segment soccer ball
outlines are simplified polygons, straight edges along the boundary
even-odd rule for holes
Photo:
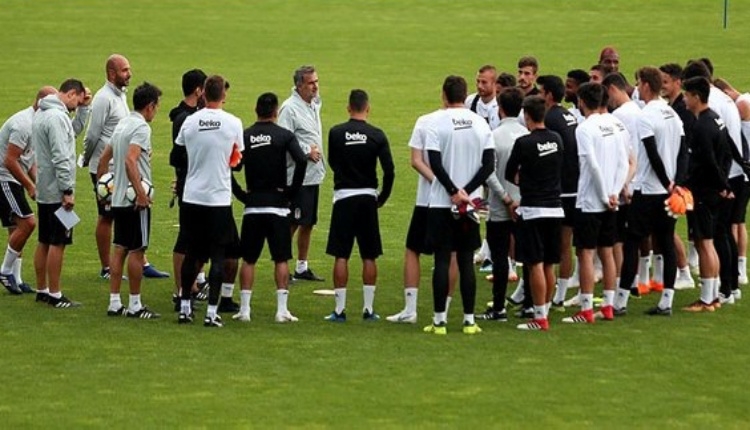
[[[96,194],[98,198],[102,201],[107,202],[111,202],[111,198],[114,190],[114,180],[113,173],[109,172],[101,176],[96,185]]]
[[[142,179],[141,184],[146,192],[147,196],[151,199],[153,199],[154,192],[154,188],[152,183],[146,179]],[[134,189],[131,184],[129,184],[126,193],[126,197],[129,203],[134,203],[136,199],[136,194]]]

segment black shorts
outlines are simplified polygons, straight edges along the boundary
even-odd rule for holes
[[[185,234],[186,246],[186,254],[190,254],[201,260],[205,261],[220,250],[222,255],[228,255],[227,249],[238,242],[238,235],[236,225],[234,220],[231,206],[215,207],[192,204],[183,202],[182,207],[183,211],[181,229]]]
[[[282,262],[287,261],[292,258],[292,253],[290,223],[287,217],[274,214],[261,213],[257,214],[246,214],[243,218],[241,230],[241,256],[244,261],[251,264],[255,264],[259,258],[266,240],[267,240],[271,257],[274,262]]]
[[[92,181],[94,194],[94,199],[97,205],[97,211],[99,216],[107,218],[111,220],[113,217],[111,202],[106,202],[98,200],[98,195],[96,190],[97,186],[97,178],[95,173],[89,173]]]
[[[610,211],[591,213],[583,212],[579,210],[576,220],[576,224],[574,232],[575,243],[576,249],[595,249],[599,247],[611,247],[614,245],[616,236],[616,224],[617,212]]]
[[[427,246],[435,251],[450,252],[457,251],[468,252],[472,252],[481,246],[481,241],[479,224],[465,217],[455,219],[452,214],[450,208],[429,208],[427,216]]]
[[[733,203],[731,213],[731,224],[738,224],[745,223],[747,205],[750,198],[750,185],[744,181],[744,177],[741,175],[734,178],[729,179],[729,184],[735,197]]]
[[[694,193],[694,209],[687,213],[688,226],[689,236],[695,240],[704,240],[713,239],[715,236],[719,214],[720,197],[718,195],[714,196],[699,196]],[[733,204],[728,202],[726,204]]]
[[[67,230],[54,213],[63,205],[61,203],[45,204],[37,203],[38,229],[38,242],[45,245],[54,245],[56,246],[72,244],[72,230]]]
[[[616,219],[616,232],[615,243],[623,243],[627,237],[628,215],[629,217],[630,204],[621,204],[618,208]]]
[[[486,238],[491,254],[491,259],[496,262],[502,259],[507,259],[509,254],[510,239],[513,235],[516,228],[516,222],[510,221],[486,221]]]
[[[309,185],[301,187],[290,203],[290,210],[291,208],[290,219],[292,224],[302,226],[313,226],[317,224],[317,217],[319,201],[319,185]]]
[[[427,245],[427,220],[428,208],[421,206],[415,206],[413,210],[407,235],[406,242],[406,248],[418,254],[432,254],[432,250]]]
[[[3,227],[11,227],[15,225],[14,217],[23,218],[28,218],[34,215],[26,199],[23,186],[14,182],[4,181],[0,183],[0,218]]]
[[[382,255],[382,245],[379,226],[377,198],[370,195],[356,195],[336,201],[333,206],[326,253],[337,258],[349,258],[351,254],[355,238],[356,238],[361,258],[372,260]]]
[[[562,218],[537,218],[529,220],[521,220],[519,226],[520,239],[521,239],[520,245],[523,253],[523,262],[526,264],[535,264],[539,263],[552,264],[558,264],[560,261],[560,252],[561,230]]]
[[[151,208],[136,210],[132,207],[119,207],[112,208],[112,212],[114,223],[114,233],[113,244],[129,251],[135,251],[148,248],[150,238]]]
[[[570,197],[565,197],[561,198],[562,203],[562,207],[564,211],[564,217],[562,220],[562,225],[568,227],[574,228],[576,225],[576,220],[577,210],[575,206],[576,202],[576,196],[572,196]]]
[[[643,195],[640,191],[636,191],[633,195],[630,208],[628,212],[627,231],[628,236],[635,239],[640,240],[647,237],[653,233],[666,233],[673,234],[675,226],[676,220],[667,214],[664,202],[668,196],[667,194],[652,195]]]

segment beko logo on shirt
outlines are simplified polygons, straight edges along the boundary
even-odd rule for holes
[[[199,127],[199,131],[206,131],[219,129],[221,126],[221,122],[217,120],[205,120],[199,119],[198,125]]]
[[[563,113],[562,116],[565,121],[567,126],[572,126],[577,124],[577,121],[574,115],[570,114],[567,114]]]
[[[272,141],[272,139],[270,135],[259,134],[261,135],[253,136],[251,135],[249,138],[250,147],[253,148],[270,145]]]
[[[539,152],[540,157],[552,154],[558,151],[558,146],[557,142],[550,141],[545,143],[537,143],[537,147]]]
[[[664,119],[670,119],[674,117],[674,111],[670,109],[661,109],[661,113],[662,113]]]
[[[715,118],[714,120],[717,125],[719,128],[719,130],[723,130],[726,128],[725,124],[721,118]]]
[[[452,122],[454,126],[454,130],[460,130],[467,129],[472,127],[472,121],[469,119],[465,119],[461,118],[463,119],[452,119]]]
[[[352,133],[348,132],[345,132],[346,145],[365,144],[367,143],[367,135],[362,133],[356,132]]]
[[[607,137],[613,135],[614,131],[613,127],[604,125],[599,125],[600,132],[601,132],[603,137]]]

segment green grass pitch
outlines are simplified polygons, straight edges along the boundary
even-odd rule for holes
[[[259,263],[251,324],[228,323],[222,330],[177,326],[169,301],[173,280],[145,280],[143,300],[166,317],[156,322],[106,318],[108,284],[100,280],[93,233],[94,207],[86,172],[78,170],[77,210],[83,220],[66,255],[62,289],[85,307],[56,311],[34,303],[32,298],[0,294],[0,428],[18,428],[738,428],[750,428],[747,404],[750,327],[744,301],[713,314],[688,315],[677,311],[672,318],[650,319],[639,314],[657,300],[654,296],[631,302],[631,314],[610,324],[564,327],[555,316],[549,333],[518,333],[513,324],[486,324],[480,337],[460,334],[460,298],[454,302],[448,336],[439,338],[421,333],[421,326],[366,324],[356,318],[361,305],[360,263],[352,260],[349,300],[350,321],[342,325],[326,324],[321,318],[332,310],[334,300],[310,294],[320,284],[298,283],[292,287],[289,304],[301,322],[287,326],[273,323],[275,301],[269,260]],[[164,90],[160,113],[153,123],[155,198],[151,262],[170,271],[177,212],[168,208],[170,128],[167,112],[180,100],[180,74],[193,67],[224,75],[232,83],[226,109],[251,125],[255,98],[267,90],[286,98],[292,86],[292,71],[304,63],[316,64],[320,74],[324,130],[346,119],[345,101],[352,87],[368,90],[372,104],[371,122],[387,131],[398,169],[393,197],[381,211],[385,255],[381,258],[376,307],[383,316],[401,308],[403,239],[413,203],[417,175],[409,168],[407,141],[416,117],[439,106],[441,81],[448,74],[463,74],[472,84],[476,69],[487,62],[513,74],[518,57],[535,54],[541,64],[540,73],[560,74],[594,64],[603,45],[616,45],[621,55],[621,67],[629,78],[637,67],[710,56],[719,74],[740,89],[750,89],[747,65],[750,7],[744,2],[730,2],[728,29],[722,29],[723,1],[667,0],[341,1],[182,1],[4,0],[0,6],[0,116],[2,120],[30,104],[37,88],[76,76],[95,91],[104,83],[104,61],[112,52],[127,55],[134,71],[131,88],[147,79]],[[323,253],[330,218],[331,174],[322,187],[321,221],[313,237],[312,267],[330,280],[332,260]],[[429,259],[424,259],[419,311],[422,324],[430,318]],[[24,277],[32,282],[35,236],[26,247]],[[677,293],[677,307],[697,298],[697,290]],[[490,284],[479,281],[478,302],[490,298]]]

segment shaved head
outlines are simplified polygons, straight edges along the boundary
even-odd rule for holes
[[[43,86],[38,92],[35,99],[33,106],[35,110],[38,108],[38,104],[40,100],[49,95],[56,94],[57,94],[57,90],[55,87],[51,86]]]
[[[123,88],[129,86],[129,81],[132,75],[129,62],[126,57],[119,54],[112,54],[107,60],[105,70],[106,70],[107,80],[119,88]]]

